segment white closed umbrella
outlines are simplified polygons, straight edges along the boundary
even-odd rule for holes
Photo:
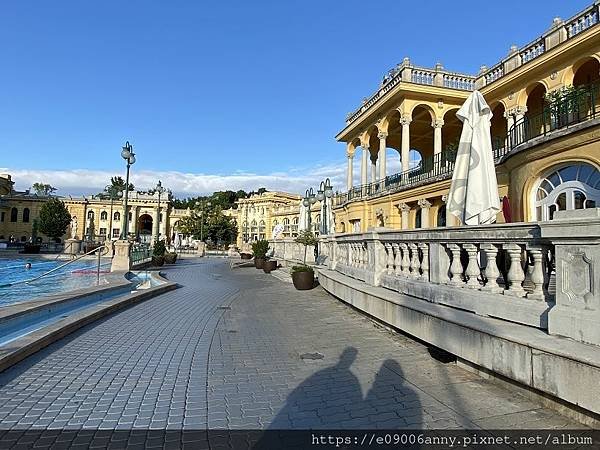
[[[447,211],[460,219],[463,224],[470,225],[489,224],[495,222],[496,216],[500,209],[499,195],[491,142],[490,125],[492,113],[483,96],[480,92],[474,91],[465,102],[456,114],[463,124],[453,175],[447,202]]]

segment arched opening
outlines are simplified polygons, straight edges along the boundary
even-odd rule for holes
[[[28,208],[24,208],[23,211],[23,216],[22,220],[24,223],[28,223],[30,220],[30,209]]]
[[[272,223],[272,230],[276,229],[275,228],[278,224],[278,223],[277,219],[274,219]]]
[[[600,62],[594,58],[589,58],[575,70],[572,86],[579,87],[596,83],[600,82]]]
[[[255,241],[258,240],[258,229],[256,220],[252,220],[250,227],[250,237],[251,241]]]
[[[299,218],[295,216],[292,222],[292,237],[293,237],[297,236],[298,232]]]
[[[263,219],[259,222],[259,226],[258,230],[259,234],[259,239],[261,240],[266,239],[266,225]],[[264,212],[264,207],[263,210]]]
[[[290,234],[290,223],[289,218],[284,218],[283,221],[284,231],[284,235],[289,236]]]
[[[146,236],[148,235],[152,235],[153,225],[153,219],[151,215],[147,214],[143,214],[139,217],[138,222],[138,226],[139,234],[142,235]]]
[[[422,226],[422,210],[423,209],[419,208],[415,211],[415,224],[414,228],[417,229],[421,228]]]
[[[340,231],[341,233],[345,233],[346,231],[346,226],[345,222],[340,222]]]
[[[437,211],[437,215],[436,222],[437,227],[443,227],[447,226],[446,207],[445,203],[444,205],[440,205]]]
[[[492,143],[492,148],[497,155],[506,145],[507,129],[507,121],[505,115],[506,110],[502,103],[499,103],[492,108],[491,130],[490,128]]]
[[[87,216],[88,220],[94,220],[94,211],[90,210],[89,212],[88,210]]]
[[[401,162],[400,158],[402,127],[400,120],[401,116],[399,110],[394,110],[385,119],[388,124],[388,135],[386,139],[387,175],[393,175],[401,172]]]
[[[536,83],[528,88],[527,91],[528,95],[526,104],[527,110],[524,117],[523,125],[520,125],[524,128],[518,132],[522,135],[519,140],[529,140],[542,134],[546,129],[550,129],[551,121],[550,123],[551,117],[546,110],[545,113],[546,103],[545,97],[546,95],[546,87],[540,83]]]
[[[105,221],[108,219],[108,213],[106,211],[102,211],[100,216],[100,220]]]
[[[17,222],[18,215],[18,211],[16,207],[12,207],[14,208],[11,208],[11,212],[10,219],[11,222]]]
[[[444,115],[444,124],[442,128],[442,151],[455,151],[458,147],[463,124],[456,115],[458,108],[447,111]]]
[[[541,179],[533,191],[535,198],[534,204],[536,220],[541,221],[553,220],[556,211],[563,210],[583,209],[594,208],[600,204],[600,171],[595,167],[586,163],[568,163],[550,169]]]
[[[434,133],[432,123],[435,118],[433,112],[428,106],[422,105],[417,105],[412,112],[412,121],[410,125],[410,148],[419,150],[422,157],[425,159],[433,155],[434,145]]]
[[[116,221],[120,221],[121,217],[120,213],[119,212],[115,212],[113,215],[113,219]]]

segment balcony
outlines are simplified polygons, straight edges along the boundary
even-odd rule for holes
[[[554,138],[578,129],[575,125],[584,124],[600,117],[600,84],[591,84],[576,89],[556,99],[547,105],[540,113],[528,115],[511,127],[506,135],[492,137],[492,149],[496,164],[501,163],[514,152],[520,151],[528,145],[538,144],[545,139]],[[334,197],[334,206],[341,206],[350,202],[362,200],[380,195],[404,191],[418,186],[452,178],[457,149],[446,149],[443,153],[423,158],[418,166],[407,171],[387,176],[385,179],[356,187],[347,192],[338,194]]]

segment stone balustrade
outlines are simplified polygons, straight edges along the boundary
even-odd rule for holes
[[[284,264],[293,264],[302,263],[304,260],[305,249],[303,245],[296,242],[294,238],[277,238],[269,241],[269,246],[274,250],[274,254],[273,258]],[[315,262],[314,246],[308,246],[306,249],[306,264],[314,264]]]
[[[319,258],[328,268],[371,285],[385,288],[423,300],[542,329],[585,342],[600,345],[600,332],[592,324],[600,315],[600,208],[582,211],[570,211],[567,219],[544,223],[528,223],[397,231],[378,229],[366,233],[329,236],[323,237],[320,243],[321,254]],[[577,214],[585,214],[587,218],[578,218]],[[572,317],[580,317],[576,322]]]

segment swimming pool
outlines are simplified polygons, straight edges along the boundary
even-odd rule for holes
[[[58,267],[68,262],[67,258],[55,259],[47,259],[33,256],[20,258],[10,257],[4,258],[0,256],[0,307],[48,295],[97,285],[97,259],[83,259],[72,263],[62,268]],[[104,259],[101,264],[100,284],[108,284],[110,260]],[[23,281],[35,278],[53,269],[57,270],[42,278],[29,283],[23,283]],[[28,271],[25,267],[28,262],[32,265]]]

